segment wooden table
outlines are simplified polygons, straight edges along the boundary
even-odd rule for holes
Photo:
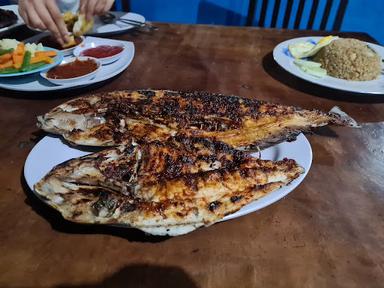
[[[133,62],[124,73],[101,87],[92,87],[82,91],[68,91],[60,93],[34,94],[0,91],[0,180],[1,186],[0,209],[0,287],[273,287],[383,287],[384,279],[384,114],[384,96],[356,95],[318,87],[287,74],[274,63],[271,53],[275,45],[289,38],[314,34],[314,32],[271,30],[245,28],[159,24],[160,30],[151,34],[127,34],[119,38],[134,41],[137,48]],[[264,209],[243,217],[198,230],[183,236],[171,238],[146,237],[136,230],[78,225],[64,221],[59,214],[40,202],[26,186],[22,174],[23,164],[31,148],[43,134],[35,126],[36,116],[64,101],[89,91],[148,88],[203,90],[244,96],[327,111],[336,104],[364,125],[361,129],[337,128],[319,130],[319,135],[309,136],[314,155],[312,167],[303,183],[284,199]],[[367,34],[348,33],[343,35],[372,41]]]

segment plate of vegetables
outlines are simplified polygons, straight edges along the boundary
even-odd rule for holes
[[[53,67],[61,63],[63,59],[63,56],[61,52],[55,49],[45,47],[41,44],[17,42],[17,40],[9,39],[0,40],[0,77],[10,77],[26,75],[39,72]]]

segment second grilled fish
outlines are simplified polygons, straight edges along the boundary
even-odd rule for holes
[[[201,226],[208,226],[218,221],[228,214],[235,212],[245,205],[293,181],[304,171],[294,160],[270,161],[252,158],[245,152],[234,150],[223,144],[200,139],[176,138],[161,143],[157,141],[147,144],[119,146],[76,159],[72,159],[57,166],[35,185],[35,191],[50,205],[62,213],[64,218],[75,222],[109,224],[124,224],[155,235],[178,235],[187,233]]]
[[[96,146],[112,146],[124,143],[129,143],[133,140],[142,143],[154,141],[164,141],[176,135],[211,139],[223,142],[235,148],[247,149],[257,147],[264,148],[286,140],[294,140],[299,133],[307,131],[312,128],[331,124],[353,126],[357,123],[347,117],[343,117],[335,113],[326,113],[316,110],[306,110],[295,107],[279,105],[245,98],[200,92],[191,93],[162,90],[140,90],[138,91],[117,91],[87,96],[69,101],[55,108],[46,114],[38,117],[38,125],[46,131],[61,135],[72,144]]]

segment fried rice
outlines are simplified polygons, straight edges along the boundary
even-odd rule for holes
[[[338,78],[349,80],[364,81],[376,79],[381,74],[381,58],[375,51],[362,41],[355,39],[344,38],[335,40],[320,50],[313,58],[313,60],[322,64],[321,67],[326,69],[328,75]]]

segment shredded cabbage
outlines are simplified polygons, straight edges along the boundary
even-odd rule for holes
[[[9,39],[5,38],[7,39],[1,39],[0,42],[0,48],[5,50],[12,49],[16,49],[16,48],[18,44],[20,42],[15,39]]]
[[[25,46],[26,51],[29,51],[30,52],[32,57],[33,57],[36,51],[44,51],[44,48],[42,44],[41,43],[35,44],[37,43],[26,43]]]

